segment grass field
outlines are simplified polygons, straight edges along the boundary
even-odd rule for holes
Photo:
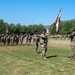
[[[34,51],[34,46],[0,46],[0,75],[75,75],[75,63],[74,61],[70,61],[71,52],[70,45],[70,40],[55,40],[51,39],[53,40],[49,40],[48,45],[47,58],[46,60],[41,57],[40,55],[41,51],[41,47],[39,46],[38,54],[35,54]]]

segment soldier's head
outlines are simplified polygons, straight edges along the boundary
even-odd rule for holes
[[[46,32],[46,30],[42,30],[42,34],[45,34]]]

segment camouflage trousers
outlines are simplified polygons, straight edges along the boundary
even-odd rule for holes
[[[35,49],[37,52],[38,47],[38,43],[36,43],[35,45]]]
[[[26,45],[28,45],[28,39],[26,39]]]
[[[47,43],[43,43],[41,44],[42,50],[42,56],[45,57],[46,56],[47,48]]]
[[[75,60],[75,43],[71,43],[72,54],[71,59]]]

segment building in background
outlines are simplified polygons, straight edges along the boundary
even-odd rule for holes
[[[46,29],[46,32],[49,36],[49,30],[50,26],[48,25],[43,27]]]

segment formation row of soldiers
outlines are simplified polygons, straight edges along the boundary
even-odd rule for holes
[[[31,43],[32,40],[34,44],[35,39],[34,41],[34,35],[27,34],[21,35],[23,34],[17,35],[19,34],[12,34],[8,35],[0,34],[0,43],[4,43],[4,45],[7,44],[7,45],[11,44],[14,45],[18,45],[19,43],[23,45],[25,39],[26,44],[25,42],[26,46],[27,45]]]
[[[47,45],[48,39],[45,31],[42,31],[41,35],[35,34],[36,35],[24,34],[25,35],[19,34],[21,35],[16,34],[12,34],[8,35],[0,34],[0,43],[4,43],[4,45],[8,44],[7,45],[13,44],[11,45],[18,45],[19,43],[23,45],[25,39],[25,44],[28,45],[32,44],[31,43],[32,41],[35,46],[35,53],[37,53],[39,43],[40,43],[42,51],[41,56],[46,59]]]
[[[35,34],[37,35],[24,34],[25,35],[19,34],[21,35],[16,34],[12,34],[8,35],[0,34],[0,43],[4,43],[4,45],[8,44],[7,45],[11,44],[14,45],[18,45],[20,43],[22,46],[24,42],[25,39],[25,44],[28,45],[32,44],[31,43],[32,41],[35,46],[35,53],[37,54],[38,47],[39,43],[40,43],[42,50],[41,56],[44,57],[45,60],[46,58],[47,46],[48,38],[45,32],[46,31],[42,31],[41,35]],[[73,31],[70,36],[71,38],[71,46],[72,52],[71,61],[72,59],[75,60],[75,31]]]
[[[37,35],[24,34],[25,35],[19,34],[21,35],[16,34],[12,34],[8,35],[0,34],[0,43],[4,43],[4,45],[9,44],[7,45],[11,44],[14,45],[18,45],[19,43],[23,45],[25,39],[25,44],[28,45],[32,44],[31,43],[32,41],[35,46],[35,53],[37,53],[39,43],[40,43],[42,50],[41,56],[45,59],[46,59],[47,46],[48,38],[45,31],[42,31],[41,35],[35,34]],[[70,36],[71,40],[71,44],[72,52],[71,61],[73,59],[75,62],[75,31],[73,31]]]

